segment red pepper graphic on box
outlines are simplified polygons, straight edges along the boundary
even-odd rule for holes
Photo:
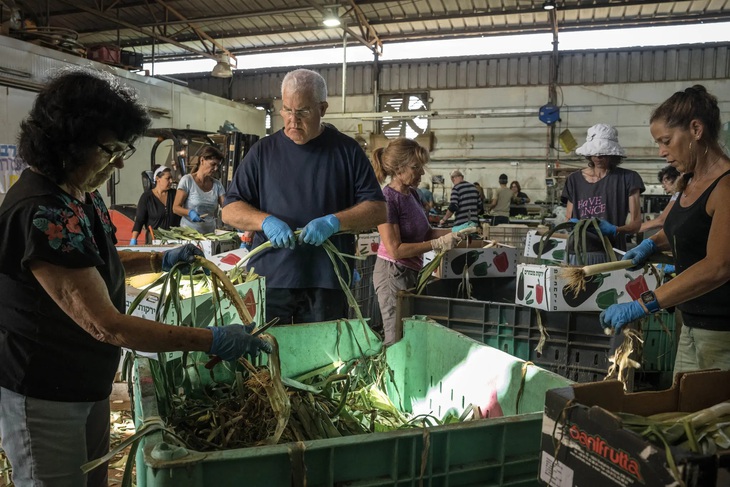
[[[542,285],[538,284],[535,287],[536,299],[535,297],[537,304],[541,304],[543,300],[544,288]]]
[[[629,281],[626,285],[625,288],[632,300],[636,300],[640,298],[641,294],[649,290],[646,282],[643,275],[638,276],[636,279],[632,279],[631,275],[625,272],[625,277],[629,279]]]
[[[496,255],[493,260],[493,265],[497,268],[498,272],[505,272],[509,267],[509,261],[506,251]]]

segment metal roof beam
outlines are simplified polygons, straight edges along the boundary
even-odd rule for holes
[[[88,13],[92,14],[109,21],[113,22],[130,29],[140,32],[155,40],[170,44],[200,56],[209,58],[216,59],[215,55],[202,51],[200,51],[190,46],[188,46],[174,39],[151,32],[143,28],[137,26],[131,23],[114,18],[103,12],[86,7],[77,5],[69,0],[58,0],[62,3],[74,6]]]
[[[179,20],[172,19],[161,22],[149,23],[145,23],[138,25],[141,27],[155,28],[164,25],[170,26],[182,24],[227,21],[248,18],[283,14],[296,13],[314,10],[314,8],[309,6],[303,7],[296,7],[277,9],[253,11],[251,12],[233,12],[229,14],[201,17],[190,18],[186,20]],[[77,31],[80,34],[96,33],[105,32],[98,30],[90,30]]]
[[[169,6],[162,0],[156,0],[156,2],[163,6],[167,11],[171,13],[188,26],[198,35],[205,49],[209,52],[208,46],[205,44],[204,39],[207,40],[230,58],[235,60],[235,56],[232,55],[228,49],[227,49],[216,40],[210,36],[194,23],[189,21],[177,10]],[[216,54],[214,52],[210,54]]]
[[[525,33],[545,33],[550,32],[551,27],[547,21],[540,24],[495,27],[485,28],[481,27],[462,29],[452,29],[438,33],[433,31],[426,33],[413,32],[380,36],[380,41],[387,43],[465,37],[524,34]],[[709,23],[714,22],[724,22],[729,21],[727,15],[717,15],[707,14],[698,16],[689,14],[681,16],[673,16],[661,19],[657,18],[643,20],[639,19],[606,22],[593,21],[589,22],[583,21],[560,22],[561,32],[594,29],[609,29],[633,27],[640,27],[650,25],[682,25],[690,21]],[[341,46],[341,39],[335,38],[330,40],[321,40],[313,42],[299,42],[288,45],[282,44],[231,50],[232,54],[239,55],[265,53],[288,52],[293,50],[337,47]],[[157,55],[156,60],[179,60],[186,57],[183,53],[178,54]],[[141,42],[121,42],[122,46],[138,46],[150,44],[148,39]],[[240,34],[234,33],[227,35],[220,33],[212,33],[218,38],[234,37],[241,38]],[[302,29],[276,33],[307,32]],[[273,33],[262,33],[266,35]]]

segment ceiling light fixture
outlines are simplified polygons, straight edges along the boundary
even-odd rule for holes
[[[217,58],[217,63],[211,72],[211,76],[219,78],[231,78],[233,73],[231,68],[230,57],[225,53],[221,53]]]
[[[543,4],[543,9],[546,10],[552,10],[556,8],[556,5],[555,0],[546,0]]]
[[[341,23],[338,13],[338,7],[336,6],[324,7],[323,24],[328,27],[336,27],[342,24]]]

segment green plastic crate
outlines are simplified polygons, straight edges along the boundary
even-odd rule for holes
[[[207,453],[192,452],[165,444],[159,432],[144,439],[137,457],[137,486],[235,486],[260,487],[304,485],[311,487],[358,486],[537,486],[542,415],[545,393],[548,389],[566,386],[570,381],[473,340],[430,321],[405,320],[404,339],[387,349],[387,361],[394,373],[388,392],[394,403],[406,411],[420,413],[431,412],[440,418],[451,408],[460,411],[470,404],[483,406],[496,397],[505,416],[425,429],[419,428],[338,438]],[[294,376],[340,359],[346,360],[360,355],[360,348],[367,354],[377,353],[381,346],[375,335],[356,321],[276,327],[270,330],[280,344],[283,375]],[[159,416],[147,359],[137,359],[134,385],[134,404],[138,426]],[[526,370],[523,392],[517,404],[524,366]]]
[[[662,311],[663,312],[650,315],[643,330],[644,342],[642,360],[642,366],[645,371],[652,372],[671,372],[673,371],[677,348],[676,333],[675,314]]]

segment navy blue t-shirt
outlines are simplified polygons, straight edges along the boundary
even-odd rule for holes
[[[325,126],[323,132],[316,138],[303,145],[296,144],[284,134],[283,130],[260,140],[252,147],[237,170],[225,197],[225,204],[243,201],[286,222],[294,230],[302,228],[313,219],[347,209],[365,201],[385,201],[369,160],[356,141],[333,128]],[[266,285],[270,288],[313,288],[340,289],[332,264],[323,248],[305,244],[297,244],[295,249],[269,249],[249,259],[248,268],[254,267],[256,273],[266,277]],[[330,239],[342,253],[354,254],[354,235],[338,235]],[[267,240],[263,232],[256,232],[253,242],[254,248]]]

